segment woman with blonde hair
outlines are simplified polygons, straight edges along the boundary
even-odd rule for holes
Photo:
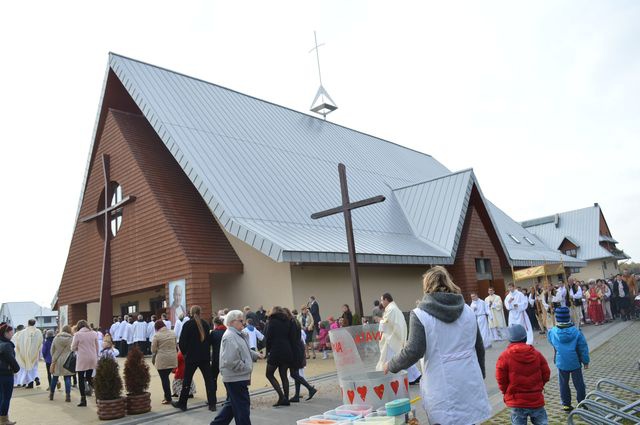
[[[454,283],[446,269],[440,265],[427,270],[423,277],[424,296],[421,303],[410,313],[409,334],[407,345],[384,366],[384,371],[398,372],[411,366],[423,357],[424,376],[420,383],[423,406],[431,423],[464,425],[482,422],[491,417],[491,408],[484,383],[484,346],[474,313],[469,306],[465,304],[460,288]]]
[[[201,306],[193,305],[190,310],[191,319],[184,324],[181,331],[178,344],[185,361],[185,370],[181,393],[178,401],[171,404],[175,407],[185,411],[187,408],[187,401],[192,380],[196,369],[200,369],[205,383],[209,410],[216,411],[216,399],[213,391],[210,358],[210,350],[211,346],[209,336],[210,332],[210,328],[206,320],[201,318]]]
[[[52,382],[50,386],[49,400],[53,400],[56,387],[61,376],[63,380],[65,388],[65,402],[70,402],[71,384],[71,378],[74,374],[74,373],[64,368],[64,363],[71,352],[72,339],[73,339],[71,327],[68,325],[64,325],[60,333],[54,337],[51,350],[52,362],[50,368],[52,376]]]

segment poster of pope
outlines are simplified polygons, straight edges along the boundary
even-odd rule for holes
[[[171,323],[175,323],[178,318],[187,314],[186,304],[185,279],[169,282],[169,319]]]

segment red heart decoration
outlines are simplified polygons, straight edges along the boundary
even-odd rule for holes
[[[399,388],[399,381],[395,380],[390,382],[390,385],[396,396]]]
[[[379,386],[374,387],[374,390],[380,399],[384,398],[383,397],[385,387],[384,384],[380,384]]]
[[[363,402],[365,401],[367,392],[367,387],[365,386],[360,386],[362,387],[357,387],[357,391],[359,394]]]
[[[349,390],[348,389],[347,394],[350,404],[353,404],[353,401],[355,396],[355,392],[353,390]]]
[[[408,388],[409,384],[408,379],[408,377],[405,377],[404,380],[405,388],[407,392],[409,391]]]

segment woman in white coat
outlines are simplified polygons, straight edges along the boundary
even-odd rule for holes
[[[474,313],[465,303],[459,287],[454,284],[445,268],[437,266],[428,270],[423,277],[424,296],[422,302],[410,314],[409,334],[408,341],[404,348],[383,367],[385,371],[397,372],[407,368],[422,358],[426,369],[420,383],[422,402],[430,423],[444,425],[465,425],[481,423],[491,417],[491,408],[484,383],[484,350],[483,343]]]

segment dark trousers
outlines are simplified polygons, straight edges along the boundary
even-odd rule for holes
[[[290,368],[289,374],[290,373],[292,379],[294,379],[295,383],[295,396],[299,398],[301,385],[305,387],[308,391],[311,391],[312,387],[306,380],[306,379],[299,375],[299,369],[295,368]]]
[[[127,342],[128,341],[123,340],[119,343],[121,343],[120,356],[122,357],[126,357],[128,353],[129,346]]]
[[[212,362],[211,366],[212,382],[212,387],[213,397],[214,403],[217,403],[217,380],[220,372],[219,369],[219,365],[216,361],[216,363]]]
[[[571,392],[569,386],[569,379],[571,378],[576,391],[576,398],[578,403],[585,399],[585,393],[586,391],[582,372],[581,368],[571,371],[558,370],[558,375],[560,394],[563,407],[564,406],[571,406]]]
[[[240,381],[238,382],[225,382],[224,384],[228,394],[227,399],[222,409],[210,425],[227,425],[235,419],[235,425],[251,425],[250,416],[250,400],[248,388],[249,381]]]
[[[285,365],[276,365],[268,363],[266,369],[266,376],[267,378],[278,395],[280,400],[288,400],[289,396],[289,383],[287,373],[288,367]],[[280,378],[282,382],[282,389],[275,376],[275,371],[278,370]]]
[[[194,373],[198,368],[201,372],[205,383],[208,405],[211,406],[215,405],[215,398],[212,391],[212,386],[211,367],[209,361],[205,361],[200,363],[192,363],[186,362],[185,366],[185,370],[181,393],[179,399],[179,403],[186,406],[189,393]]]
[[[45,363],[46,365],[46,369],[47,377],[49,388],[51,388],[52,376],[50,372],[50,368],[51,364],[49,361],[49,363]]]
[[[64,379],[65,391],[66,394],[70,394],[71,390],[71,375],[67,376],[64,376],[63,379]],[[59,378],[58,376],[52,376],[52,380],[50,386],[50,392],[55,392],[55,388],[58,382]]]
[[[78,384],[81,397],[85,397],[86,395],[85,380],[89,385],[93,385],[92,376],[93,370],[87,370],[85,371],[78,371]]]
[[[0,416],[8,416],[9,407],[13,391],[14,378],[13,375],[0,375]]]
[[[167,369],[162,369],[158,370],[159,375],[161,380],[164,396],[164,399],[170,402],[171,402],[171,387],[169,377],[172,370],[171,368]]]
[[[620,316],[623,320],[627,320],[630,319],[630,300],[627,296],[622,298],[617,298],[617,303],[620,315]]]

